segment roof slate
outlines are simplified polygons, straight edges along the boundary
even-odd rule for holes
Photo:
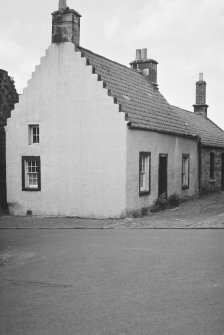
[[[189,129],[191,129],[192,134],[197,134],[200,138],[203,146],[216,147],[224,148],[224,131],[208,118],[204,117],[205,116],[195,114],[192,112],[182,109],[178,107],[172,106],[173,110],[176,111],[183,121],[184,122],[188,125]]]
[[[131,128],[145,129],[158,132],[174,134],[181,136],[200,137],[203,145],[218,146],[224,147],[224,132],[211,121],[201,116],[179,108],[170,105],[157,88],[139,73],[132,69],[110,60],[80,46],[76,47],[87,60],[87,65],[93,66],[95,73],[99,75],[99,79],[105,83],[105,88],[109,90],[110,94],[121,107],[121,111],[126,114],[126,118]]]

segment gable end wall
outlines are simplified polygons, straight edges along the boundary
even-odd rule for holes
[[[126,174],[126,125],[124,114],[119,112],[119,106],[114,103],[113,98],[108,96],[107,90],[103,88],[103,83],[97,80],[97,75],[92,73],[92,66],[86,66],[86,59],[81,57],[81,53],[74,50],[74,44],[68,42],[59,44],[52,44],[46,52],[46,56],[41,58],[41,64],[36,69],[20,101],[7,126],[7,171],[8,201],[11,214],[26,215],[28,209],[35,215],[49,215],[91,217],[119,217],[124,215],[126,206],[125,188]],[[40,156],[41,162],[41,192],[22,191],[21,172],[21,156]],[[28,123],[40,123],[40,144],[28,145]]]

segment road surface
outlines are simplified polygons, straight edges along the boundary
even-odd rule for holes
[[[19,230],[9,229],[0,231],[0,335],[140,335],[224,335],[224,230],[135,230],[131,229],[77,230],[39,230],[31,229]]]

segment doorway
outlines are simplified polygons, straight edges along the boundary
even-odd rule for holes
[[[158,188],[158,194],[160,197],[163,193],[167,199],[167,167],[168,155],[166,154],[160,154],[159,157],[159,165]]]

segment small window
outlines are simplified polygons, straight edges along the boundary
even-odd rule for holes
[[[188,189],[189,187],[189,155],[187,154],[183,154],[182,159],[182,189]]]
[[[38,156],[23,156],[22,159],[22,190],[25,191],[40,191],[41,189],[40,170],[40,157]]]
[[[151,154],[148,152],[140,152],[139,157],[139,195],[145,195],[150,194],[150,176]]]
[[[29,144],[33,144],[38,143],[40,142],[40,138],[39,125],[29,125]]]
[[[210,155],[210,179],[214,179],[215,177],[214,173],[215,167],[215,156],[214,152],[211,152]]]

